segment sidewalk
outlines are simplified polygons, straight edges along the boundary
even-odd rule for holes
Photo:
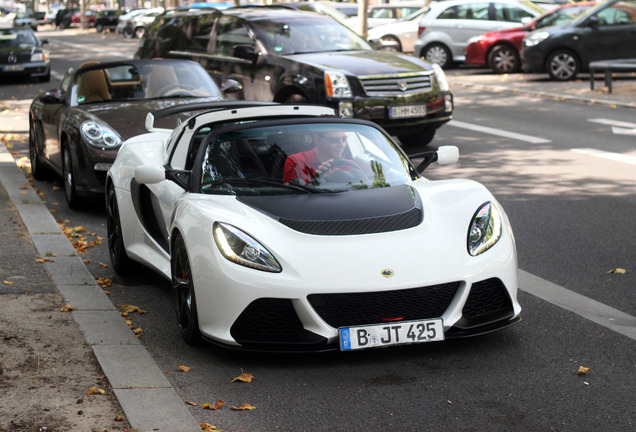
[[[85,266],[50,213],[30,185],[7,148],[28,138],[28,101],[7,101],[0,103],[0,223],[0,234],[3,240],[0,250],[0,340],[0,387],[4,392],[0,406],[0,432],[20,430],[61,431],[136,431],[195,432],[201,430],[185,405]],[[636,108],[636,79],[616,79],[611,95],[599,80],[592,92],[587,79],[564,83],[548,82],[544,76],[525,75],[457,74],[450,71],[448,76],[451,87],[466,86],[586,103],[604,104],[609,106]],[[86,395],[91,386],[105,390],[105,395]],[[59,312],[66,303],[74,306],[73,312]],[[45,404],[33,404],[35,399]]]

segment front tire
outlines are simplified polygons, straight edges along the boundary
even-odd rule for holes
[[[106,195],[107,229],[108,250],[111,263],[115,272],[121,275],[130,275],[136,267],[136,263],[129,258],[126,252],[123,237],[121,223],[115,189],[111,183],[108,188]]]
[[[29,146],[29,154],[31,165],[31,174],[35,180],[46,180],[50,172],[47,168],[42,162],[39,156],[38,151],[36,129],[35,125],[32,119],[30,119],[29,124],[29,138],[28,142]]]
[[[179,330],[181,335],[186,343],[193,345],[199,344],[202,339],[199,327],[195,291],[192,276],[192,272],[184,240],[178,233],[173,244],[171,256],[171,267],[173,296],[176,308]]]
[[[575,54],[567,50],[559,50],[549,56],[546,64],[548,72],[552,80],[561,81],[566,81],[573,80],[580,70],[580,62]]]
[[[62,179],[63,177],[64,189],[67,203],[70,209],[78,209],[80,206],[80,199],[77,193],[72,158],[67,144],[62,147],[63,170]]]
[[[425,60],[430,62],[438,64],[442,68],[446,69],[452,66],[452,55],[449,49],[445,45],[438,43],[434,43],[427,46],[422,52],[421,57]]]
[[[490,67],[495,73],[499,74],[514,73],[519,71],[520,67],[520,61],[519,54],[516,48],[506,45],[499,45],[494,47],[488,58],[488,63]]]

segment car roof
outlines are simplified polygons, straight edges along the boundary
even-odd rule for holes
[[[231,8],[223,10],[223,14],[241,17],[251,21],[276,18],[296,17],[303,13],[306,16],[313,16],[322,19],[332,19],[325,16],[314,12],[298,10],[283,6],[273,6],[265,6],[261,7],[257,6],[252,6]]]

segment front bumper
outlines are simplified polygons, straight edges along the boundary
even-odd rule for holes
[[[541,73],[545,72],[543,50],[540,50],[535,47],[523,47],[521,52],[522,60],[522,71],[530,73]]]
[[[435,129],[452,119],[453,105],[453,98],[451,92],[441,92],[423,97],[411,98],[382,98],[358,97],[348,100],[329,99],[326,103],[335,109],[342,117],[352,117],[371,121],[379,125],[392,135],[410,135],[428,129]],[[426,106],[426,114],[422,116],[398,118],[392,118],[390,114],[390,107],[402,107],[405,106]]]
[[[0,76],[20,76],[43,77],[50,74],[50,61],[44,61],[42,62],[33,62],[17,64],[0,64]]]

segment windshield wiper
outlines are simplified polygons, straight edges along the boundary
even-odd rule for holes
[[[324,190],[307,185],[302,185],[302,184],[269,178],[257,177],[259,178],[233,178],[215,179],[202,182],[201,186],[221,186],[226,185],[230,187],[235,186],[257,186],[270,185],[279,187],[285,189],[293,189],[311,193],[326,193]]]

